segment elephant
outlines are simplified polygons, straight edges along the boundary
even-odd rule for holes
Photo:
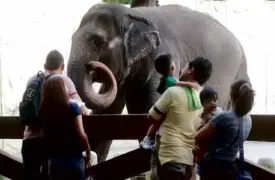
[[[154,7],[141,7],[129,8],[123,5],[108,3],[93,5],[83,17],[77,30],[72,36],[72,41],[70,54],[67,69],[67,73],[74,83],[79,94],[88,107],[94,110],[96,114],[120,114],[126,104],[127,110],[129,114],[146,114],[160,96],[156,90],[159,84],[161,76],[155,69],[154,64],[155,60],[162,54],[171,54],[176,66],[176,76],[179,77],[180,71],[187,64],[196,57],[200,56],[209,59],[213,64],[213,72],[211,77],[205,85],[210,86],[215,88],[219,94],[219,105],[226,109],[230,106],[229,95],[230,84],[237,80],[242,79],[249,80],[246,57],[242,46],[238,39],[224,26],[211,16],[179,5],[165,5]],[[91,142],[91,146],[95,148],[98,154],[99,162],[105,161],[112,141],[107,142]],[[100,90],[97,94],[92,87],[93,82],[98,82],[102,83]]]

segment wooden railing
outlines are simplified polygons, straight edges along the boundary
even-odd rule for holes
[[[90,140],[130,140],[141,139],[145,134],[150,124],[145,115],[97,115],[93,116],[85,116],[83,121],[86,132]],[[150,158],[150,151],[140,148],[94,166],[89,170],[89,174],[96,176],[97,180],[101,180],[110,179],[114,180],[119,179],[124,179],[149,170],[150,166],[149,162]],[[275,142],[275,135],[274,131],[275,123],[275,116],[267,115],[253,115],[252,118],[253,121],[252,130],[248,140],[259,141],[266,141]],[[0,174],[15,180],[22,179],[22,166],[21,161],[10,156],[6,153],[0,151]],[[0,117],[0,139],[22,139],[23,127],[20,122],[18,117]],[[251,172],[254,180],[271,180],[275,179],[275,173],[247,160],[246,165],[247,170]]]

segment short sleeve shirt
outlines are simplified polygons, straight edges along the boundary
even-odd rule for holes
[[[63,80],[68,92],[68,94],[70,97],[77,93],[76,89],[74,84],[70,78],[64,74],[60,74],[56,73],[57,74],[54,74],[48,78],[50,78],[56,76],[60,76]],[[46,71],[45,70],[45,75],[47,76],[52,73],[49,73],[51,72]]]
[[[82,155],[82,151],[83,149],[81,143],[81,141],[78,136],[76,131],[75,122],[75,118],[80,115],[81,115],[81,112],[79,107],[76,103],[70,102],[69,103],[69,113],[65,114],[56,114],[58,115],[52,117],[54,121],[51,122],[63,122],[61,123],[50,124],[48,129],[45,129],[45,137],[47,141],[48,152],[51,157],[77,157]]]
[[[209,139],[209,152],[207,152],[205,156],[206,160],[209,160],[210,158],[214,159],[231,161],[235,161],[239,149],[238,144],[238,138],[239,128],[238,123],[239,119],[233,111],[229,111],[227,112],[223,112],[215,116],[214,117],[210,122],[211,123],[215,130],[215,134]],[[249,114],[245,116],[244,116],[241,121],[243,122],[243,139],[246,140],[250,132],[252,126],[252,122]]]
[[[69,102],[69,107],[74,117],[76,117],[80,115],[81,115],[81,111],[77,103],[73,102]]]
[[[157,93],[158,92],[161,94],[163,94],[167,89],[176,85],[177,81],[174,77],[170,76],[166,77],[165,76],[161,78],[160,83],[157,89]]]
[[[189,165],[193,165],[194,159],[192,150],[194,149],[195,145],[195,135],[198,128],[200,124],[200,115],[202,112],[202,108],[193,111],[189,110],[188,99],[183,88],[178,86],[175,86],[168,89],[164,92],[160,98],[150,110],[149,113],[155,120],[160,120],[165,117],[165,119],[161,125],[160,129],[159,129],[161,137],[160,138],[160,145],[158,153],[159,159],[161,164],[165,164],[166,162],[170,162],[181,163]],[[197,98],[199,99],[199,91],[195,90]]]
[[[167,88],[172,87],[176,85],[177,81],[174,77],[170,76],[168,76],[165,80],[165,89],[169,89]]]

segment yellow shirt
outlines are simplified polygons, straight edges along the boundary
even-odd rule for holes
[[[194,111],[190,111],[188,107],[188,101],[187,97],[183,88],[178,86],[167,89],[156,103],[150,110],[149,113],[154,119],[159,120],[165,115],[166,115],[165,119],[160,127],[159,132],[161,136],[160,141],[160,146],[158,154],[161,165],[162,165],[168,162],[182,163],[188,165],[193,165],[194,161],[194,157],[192,151],[195,146],[195,135],[200,124],[200,115],[204,109],[202,108]],[[199,97],[200,90],[198,91],[195,90],[198,99]]]

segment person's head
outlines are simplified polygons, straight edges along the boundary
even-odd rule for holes
[[[41,123],[42,123],[44,135],[46,136],[50,134],[58,134],[61,132],[63,132],[62,129],[67,127],[66,124],[68,124],[68,119],[70,122],[70,118],[72,118],[70,111],[69,104],[69,98],[66,91],[65,86],[65,85],[62,78],[58,76],[53,76],[45,81],[43,88],[41,100],[38,111],[38,117]]]
[[[155,62],[155,67],[157,71],[158,72],[164,76],[166,77],[169,76],[173,76],[174,78],[175,74],[175,64],[173,60],[172,61],[172,56],[169,54],[165,54],[158,56],[158,57]]]
[[[254,99],[255,93],[252,87],[251,83],[245,80],[240,80],[238,81],[237,81],[231,85],[231,90],[230,94],[232,103],[232,107],[233,109],[239,117],[246,115],[247,113],[251,111],[252,108],[254,103]]]
[[[61,72],[64,70],[64,59],[62,55],[59,51],[55,50],[53,50],[49,52],[46,58],[46,61],[44,65],[45,70],[47,70]]]
[[[200,93],[200,100],[202,105],[205,110],[216,107],[218,102],[218,94],[214,88],[208,87],[204,87],[202,91]]]
[[[42,96],[40,106],[49,107],[53,107],[49,109],[54,109],[54,107],[68,106],[67,105],[69,100],[63,79],[61,78],[63,77],[55,76],[46,80],[43,86]]]
[[[205,84],[208,81],[212,74],[213,66],[211,61],[206,58],[202,57],[197,57],[186,65],[186,67],[181,70],[180,80],[185,81],[194,81],[200,84],[201,85]]]

